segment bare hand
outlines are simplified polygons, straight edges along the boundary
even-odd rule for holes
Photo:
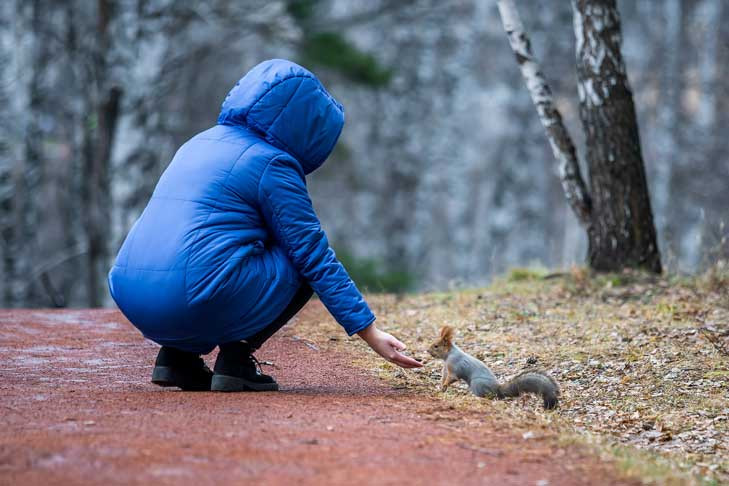
[[[420,362],[401,353],[406,347],[403,343],[388,333],[380,330],[376,328],[375,323],[371,325],[358,333],[358,334],[372,349],[386,360],[403,368],[415,368],[424,366]]]

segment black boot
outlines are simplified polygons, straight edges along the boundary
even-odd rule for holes
[[[220,350],[215,364],[211,387],[212,391],[232,392],[249,391],[275,391],[279,389],[277,382],[270,376],[261,373],[259,361],[252,355],[251,346],[245,342],[233,342],[220,345]]]
[[[187,352],[163,345],[158,354],[152,376],[152,383],[165,387],[178,387],[186,391],[207,391],[211,389],[212,372],[205,364],[202,358],[197,354]]]

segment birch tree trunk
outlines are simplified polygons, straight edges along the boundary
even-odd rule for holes
[[[534,103],[555,157],[559,164],[559,172],[564,192],[570,206],[580,222],[585,227],[590,227],[591,201],[582,177],[574,144],[564,124],[560,113],[554,104],[552,93],[545,79],[537,60],[532,51],[530,41],[525,31],[514,0],[499,0],[497,4],[503,25],[530,95]]]
[[[36,230],[39,212],[36,197],[41,178],[41,137],[39,122],[43,98],[41,84],[48,57],[41,30],[43,6],[39,0],[9,2],[2,7],[14,20],[3,41],[8,44],[3,53],[2,80],[5,89],[15,88],[14,92],[6,92],[2,124],[3,138],[0,174],[0,237],[2,246],[3,274],[3,306],[18,306],[32,301],[34,291],[26,282],[37,247]]]
[[[589,241],[588,264],[597,271],[614,271],[628,267],[660,272],[661,266],[640,146],[635,110],[620,49],[621,38],[620,23],[615,0],[573,0],[574,26],[577,43],[578,92],[580,101],[580,114],[587,143],[587,162],[590,172],[590,193],[586,188],[581,175],[574,145],[553,102],[551,91],[532,52],[530,43],[513,0],[499,0],[497,4],[504,28],[526,84],[559,165],[562,184],[568,203],[587,232]]]
[[[662,271],[640,144],[639,133],[632,94],[620,48],[622,39],[620,19],[615,0],[572,0],[576,41],[576,52],[580,114],[586,139],[586,156],[590,172],[590,186],[592,201],[591,223],[588,229],[589,248],[588,261],[592,268],[601,271],[615,271],[626,267],[646,269],[658,273]]]
[[[29,57],[27,51],[19,41],[26,29],[15,3],[5,2],[0,5],[0,12],[5,19],[11,17],[15,19],[8,30],[5,24],[0,32],[1,51],[0,58],[0,249],[2,256],[1,276],[2,296],[0,303],[3,307],[10,307],[16,300],[19,281],[16,261],[18,242],[16,227],[17,222],[16,218],[17,210],[16,185],[18,161],[21,157],[19,140],[22,140],[22,124],[16,117],[18,106],[24,106],[26,100],[21,96],[26,90],[21,90],[17,93],[11,93],[9,88],[15,80],[22,79],[21,74],[26,71],[24,66],[20,64],[20,55],[23,54],[23,59]],[[14,46],[22,46],[13,51]]]

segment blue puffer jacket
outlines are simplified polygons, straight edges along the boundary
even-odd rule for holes
[[[180,148],[159,181],[149,203],[123,243],[108,279],[111,295],[126,317],[147,337],[159,343],[205,354],[221,343],[248,338],[271,322],[287,305],[303,281],[308,282],[337,321],[351,335],[367,327],[376,318],[332,250],[307,193],[305,177],[324,163],[339,137],[344,121],[343,109],[311,72],[287,60],[270,60],[257,65],[236,84],[223,103],[217,125],[193,137]]]

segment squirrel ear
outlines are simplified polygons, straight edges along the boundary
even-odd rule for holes
[[[442,341],[450,345],[452,341],[453,335],[453,328],[450,326],[443,326],[441,329],[440,335],[441,341]]]

